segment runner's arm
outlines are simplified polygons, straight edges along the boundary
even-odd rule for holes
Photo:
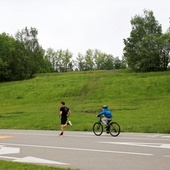
[[[67,116],[68,118],[71,114],[71,110],[69,110]]]
[[[59,114],[60,117],[62,115],[62,111],[60,111]]]

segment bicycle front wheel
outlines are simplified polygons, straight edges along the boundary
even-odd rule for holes
[[[111,122],[110,125],[110,134],[115,137],[119,135],[120,133],[120,128],[119,124],[115,122]]]
[[[95,123],[94,123],[93,127],[93,131],[96,136],[100,136],[103,132],[103,127],[101,123],[97,122]]]

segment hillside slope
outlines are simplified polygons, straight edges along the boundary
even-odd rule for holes
[[[96,119],[96,115],[100,110],[101,105],[107,104],[112,111],[114,116],[114,120],[118,121],[121,126],[122,131],[147,132],[159,132],[170,133],[170,108],[169,104],[170,98],[170,72],[144,73],[132,73],[120,71],[94,71],[92,72],[79,72],[65,73],[39,74],[33,79],[22,81],[3,83],[0,84],[0,128],[34,129],[59,129],[59,119],[57,116],[60,105],[60,101],[65,101],[72,111],[73,113],[71,118],[76,126],[75,126],[70,130],[91,130],[91,126]]]

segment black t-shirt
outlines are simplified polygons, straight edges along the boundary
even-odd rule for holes
[[[65,107],[61,107],[60,110],[61,112],[62,110],[62,115],[60,116],[64,117],[68,117],[67,116],[69,109],[68,107],[64,106]]]

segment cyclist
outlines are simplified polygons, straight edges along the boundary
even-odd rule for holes
[[[96,116],[99,117],[103,115],[102,119],[101,119],[103,124],[105,125],[106,131],[109,131],[109,129],[107,129],[108,124],[112,119],[112,114],[110,110],[109,110],[107,105],[103,105],[102,108],[102,112],[101,112]]]

